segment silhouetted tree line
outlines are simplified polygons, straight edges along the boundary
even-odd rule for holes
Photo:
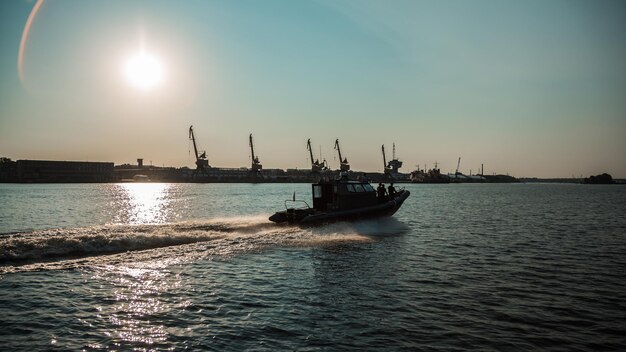
[[[584,178],[583,183],[588,184],[611,184],[615,183],[613,180],[612,176],[606,173],[604,173],[599,175],[593,176],[588,177],[590,178]]]

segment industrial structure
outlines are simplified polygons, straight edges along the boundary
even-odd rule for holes
[[[114,175],[114,162],[66,161],[38,160],[22,160],[12,161],[7,158],[3,158],[2,169],[0,180],[6,182],[35,183],[91,183],[110,182],[115,180]]]
[[[476,174],[477,175],[472,175],[472,170],[470,170],[470,176],[466,175],[459,171],[460,169],[460,165],[461,157],[458,157],[457,167],[454,174],[448,174],[451,183],[477,183],[486,182],[487,180],[482,174],[482,170],[480,175]],[[481,164],[481,170],[483,167]]]
[[[328,170],[328,168],[326,165],[326,160],[323,160],[321,163],[318,158],[314,160],[310,139],[308,139],[307,142],[307,149],[309,152],[310,156],[311,168],[311,172],[314,173],[320,173],[323,171]]]
[[[397,180],[402,180],[407,179],[407,175],[404,175],[399,172],[399,168],[401,168],[403,163],[396,158],[395,147],[395,143],[393,143],[393,149],[392,158],[394,158],[387,163],[384,143],[381,147],[382,154],[383,160],[383,173],[386,179]]]
[[[255,155],[254,149],[253,138],[251,133],[249,136],[249,144],[251,151],[251,156],[252,160],[251,165],[251,171],[255,174],[260,174],[260,173],[262,169],[262,165],[259,161],[259,157]]]
[[[449,183],[450,179],[449,175],[442,174],[438,166],[438,162],[435,161],[434,166],[432,169],[427,170],[427,164],[422,171],[418,165],[415,171],[411,172],[410,177],[411,182],[416,183]]]
[[[195,159],[196,169],[194,173],[194,177],[204,176],[208,176],[208,169],[210,168],[208,160],[206,155],[206,151],[199,152],[197,147],[196,140],[193,129],[192,124],[189,128],[189,138],[192,142],[194,150],[194,155]]]
[[[337,150],[339,158],[340,164],[340,171],[342,172],[346,172],[350,171],[350,166],[348,162],[347,158],[343,158],[342,155],[338,139],[336,139],[335,144],[335,150]]]
[[[381,146],[383,161],[383,172],[385,175],[389,175],[391,172],[391,168],[387,165],[386,156],[384,145],[384,144]]]
[[[392,154],[392,160],[388,163],[387,167],[392,170],[391,171],[392,175],[396,175],[399,174],[399,168],[401,168],[403,164],[403,162],[398,160],[396,156],[396,150],[395,143],[393,143]]]
[[[248,134],[251,157],[250,167],[226,168],[210,166],[206,151],[199,150],[197,137],[193,126],[188,127],[188,139],[193,146],[195,168],[184,167],[180,168],[152,166],[152,160],[149,165],[145,165],[142,158],[137,158],[137,164],[129,164],[115,165],[111,162],[61,161],[39,160],[21,160],[13,161],[8,158],[0,158],[0,182],[173,182],[317,182],[320,178],[329,179],[338,177],[340,173],[347,174],[350,179],[374,182],[407,182],[411,181],[421,183],[474,182],[512,182],[510,176],[505,178],[500,175],[484,176],[482,164],[480,175],[466,176],[460,172],[460,156],[455,173],[446,175],[440,173],[437,163],[433,169],[427,171],[418,169],[410,174],[404,174],[399,171],[403,163],[396,156],[395,142],[393,145],[392,160],[387,160],[385,145],[381,146],[383,161],[383,172],[364,172],[352,171],[349,162],[342,152],[338,139],[335,140],[334,147],[339,158],[339,170],[331,170],[326,161],[321,159],[321,146],[318,160],[313,155],[311,140],[307,139],[306,146],[311,168],[264,169],[255,151],[252,133]]]

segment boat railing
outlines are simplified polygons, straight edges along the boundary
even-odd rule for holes
[[[289,203],[305,203],[303,204],[307,206],[302,206],[297,208],[293,207],[291,209],[311,209],[311,208],[307,202],[303,200],[289,199],[284,201],[285,206],[286,210],[289,210],[290,208],[286,205]]]
[[[390,197],[387,199],[392,200],[398,198],[402,192],[406,191],[405,187],[399,187],[396,191],[393,197]]]

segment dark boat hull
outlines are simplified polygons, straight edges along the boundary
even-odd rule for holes
[[[345,221],[361,219],[367,219],[379,217],[390,216],[396,212],[411,193],[406,190],[402,190],[392,199],[383,203],[372,206],[346,210],[321,212],[313,209],[290,209],[285,211],[277,212],[268,219],[279,224],[285,222],[300,224],[314,224],[338,221]]]

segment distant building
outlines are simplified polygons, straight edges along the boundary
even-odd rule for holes
[[[17,160],[16,165],[16,182],[39,182],[46,183],[50,182],[63,183],[71,183],[108,182],[113,180],[113,172],[114,166],[113,162],[91,162],[69,161],[26,160]]]

